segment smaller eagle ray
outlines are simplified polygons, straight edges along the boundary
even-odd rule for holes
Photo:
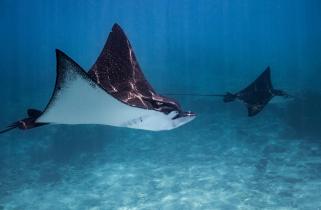
[[[232,102],[236,100],[239,100],[245,104],[247,108],[248,112],[248,116],[251,117],[256,115],[263,110],[266,105],[276,96],[279,96],[285,98],[294,98],[282,90],[274,89],[271,80],[271,71],[269,66],[265,70],[257,79],[244,89],[234,94],[229,92],[225,94],[200,94],[178,93],[164,94],[167,95],[183,95],[187,96],[218,97],[223,97],[223,101],[226,103]]]
[[[263,110],[266,105],[270,102],[273,97],[278,96],[288,98],[291,96],[284,91],[278,89],[274,89],[271,80],[271,71],[269,66],[265,70],[257,79],[244,89],[234,94],[227,92],[223,97],[223,101],[226,103],[234,101],[237,99],[241,101],[246,105],[248,112],[248,116],[251,117],[256,115]]]

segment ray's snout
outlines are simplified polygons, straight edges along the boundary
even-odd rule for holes
[[[195,116],[197,115],[193,112],[189,111],[180,111],[182,112],[177,112],[177,116],[176,114],[172,119],[174,120],[180,118],[197,117]]]
[[[176,128],[188,123],[195,119],[196,115],[196,114],[190,111],[185,112],[184,110],[184,112],[180,112],[177,116],[172,119],[173,124],[173,128]]]
[[[188,112],[184,112],[184,116],[189,117],[196,117],[196,114],[195,113],[191,111],[186,111]]]

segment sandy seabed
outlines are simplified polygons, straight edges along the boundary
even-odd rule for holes
[[[208,113],[204,110],[198,118],[187,125],[173,131],[156,133],[104,126],[49,126],[28,131],[29,132],[14,131],[1,136],[0,173],[0,209],[58,209],[62,210],[67,209],[117,209],[121,210],[148,209],[222,209],[226,210],[241,209],[249,210],[254,209],[321,209],[321,142],[300,138],[296,138],[288,134],[293,131],[282,120],[269,113],[272,110],[267,110],[255,119],[250,119],[243,115],[235,116],[232,112]]]

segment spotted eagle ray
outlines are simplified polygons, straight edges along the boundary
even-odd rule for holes
[[[179,103],[174,100],[159,94],[155,91],[146,79],[139,65],[132,47],[124,32],[118,24],[114,24],[103,49],[97,60],[88,73],[79,65],[63,52],[57,49],[56,51],[57,65],[57,73],[55,87],[52,95],[44,111],[29,109],[27,118],[18,121],[10,125],[0,133],[6,132],[15,128],[28,129],[50,124],[99,124],[122,127],[155,131],[170,130],[183,125],[193,120],[196,115],[189,111],[187,112],[183,111]]]

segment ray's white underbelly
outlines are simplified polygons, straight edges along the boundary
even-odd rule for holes
[[[157,111],[138,108],[127,105],[119,101],[107,93],[98,86],[94,87],[86,84],[82,79],[77,79],[70,84],[65,88],[56,92],[55,96],[43,114],[37,120],[37,122],[63,124],[100,124],[150,130],[158,130],[165,126],[169,121],[166,115]]]

